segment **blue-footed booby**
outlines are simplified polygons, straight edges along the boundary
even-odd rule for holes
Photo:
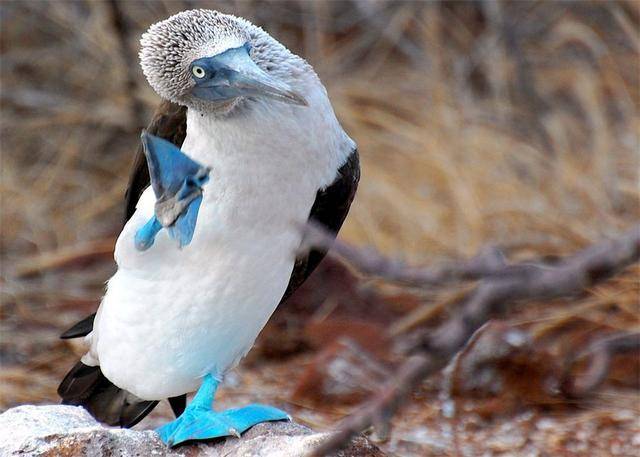
[[[168,399],[177,418],[157,431],[168,445],[241,433],[258,422],[287,419],[285,411],[260,404],[224,411],[213,410],[214,393],[225,374],[245,356],[276,307],[304,281],[326,254],[319,249],[299,254],[302,238],[300,227],[310,219],[336,234],[346,217],[360,177],[357,148],[337,120],[326,91],[312,67],[258,27],[244,19],[208,10],[184,11],[151,26],[141,39],[140,63],[148,82],[164,100],[143,136],[143,147],[139,148],[126,199],[126,223],[116,243],[114,255],[118,268],[108,284],[98,311],[63,333],[62,338],[84,337],[89,350],[63,380],[58,390],[65,404],[82,405],[97,418],[111,425],[132,426],[150,412],[160,400]],[[185,410],[186,393],[199,391]]]

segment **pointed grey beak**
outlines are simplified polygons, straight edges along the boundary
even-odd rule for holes
[[[201,99],[209,101],[225,101],[239,97],[265,97],[300,106],[308,106],[307,102],[303,96],[295,91],[287,84],[272,77],[264,71],[250,58],[247,46],[233,48],[215,56],[197,59],[190,64],[190,71],[196,84],[191,93]]]
[[[247,95],[264,96],[287,103],[302,106],[308,106],[307,102],[303,96],[293,90],[288,86],[271,77],[256,66],[257,71],[242,73],[238,72],[233,79],[233,85],[239,92]]]

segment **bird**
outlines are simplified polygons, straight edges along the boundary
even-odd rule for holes
[[[141,139],[125,199],[125,224],[117,240],[114,253],[117,269],[109,281],[97,311],[63,333],[62,338],[83,338],[88,350],[64,378],[58,389],[63,403],[82,406],[102,422],[127,428],[137,424],[161,401],[167,398],[177,418],[156,430],[168,446],[225,436],[237,436],[259,422],[291,419],[286,412],[268,405],[255,404],[224,411],[213,410],[215,392],[225,376],[246,355],[277,306],[302,284],[326,254],[324,246],[304,250],[301,226],[311,221],[336,236],[348,213],[360,180],[358,148],[339,123],[325,88],[311,65],[248,20],[208,9],[185,10],[150,26],[141,38],[139,56],[143,74],[162,101]],[[197,391],[187,406],[185,394]]]

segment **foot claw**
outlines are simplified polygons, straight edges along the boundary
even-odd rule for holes
[[[234,428],[229,428],[228,430],[229,434],[236,437],[237,438],[241,438],[241,434]]]

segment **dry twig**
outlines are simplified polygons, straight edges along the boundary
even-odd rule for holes
[[[640,350],[640,332],[619,332],[614,334],[599,338],[590,343],[587,348],[570,357],[561,387],[562,392],[569,397],[582,397],[595,389],[605,380],[610,368],[612,360],[615,355],[627,353]],[[585,372],[578,376],[574,376],[572,370],[577,362],[586,358],[588,362]]]
[[[518,301],[555,298],[578,293],[618,272],[640,258],[640,227],[636,226],[617,239],[605,241],[589,247],[557,264],[520,264],[503,266],[504,275],[497,269],[490,269],[490,274],[482,279],[477,287],[463,302],[460,310],[433,332],[425,335],[414,348],[415,354],[402,364],[394,378],[359,412],[343,421],[339,430],[316,449],[314,456],[325,455],[340,449],[350,438],[371,426],[387,422],[400,407],[403,401],[422,380],[440,370],[462,348],[477,329],[490,319],[503,314],[509,304]],[[380,256],[375,259],[380,267],[378,271],[371,266],[369,254],[360,254],[357,249],[342,242],[337,242],[337,251],[342,257],[358,266],[365,264],[368,272],[392,280],[405,277],[402,266]],[[440,272],[423,270],[422,275],[427,278],[440,277]],[[449,272],[466,271],[467,265],[463,262],[459,271],[453,266],[449,267]]]
[[[43,252],[31,257],[27,257],[15,266],[14,275],[18,278],[25,277],[40,273],[45,271],[58,269],[101,259],[111,258],[113,254],[115,239],[112,237],[60,248],[56,250]]]
[[[389,281],[415,287],[440,286],[457,281],[470,280],[475,280],[498,275],[502,277],[519,274],[526,265],[507,265],[504,256],[500,250],[494,247],[485,248],[476,256],[468,260],[443,265],[438,268],[418,266],[409,266],[403,260],[387,258],[373,249],[362,249],[334,238],[320,226],[312,223],[307,225],[304,230],[305,242],[303,247],[306,248],[310,245],[331,249],[332,254],[339,255],[362,274],[376,276]]]

